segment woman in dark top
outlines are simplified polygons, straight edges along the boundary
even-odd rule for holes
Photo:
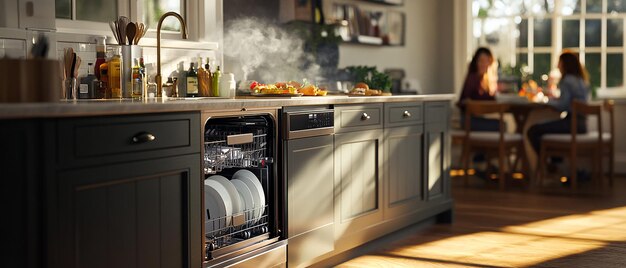
[[[467,75],[463,87],[460,98],[457,104],[461,111],[461,124],[463,128],[465,125],[465,102],[467,99],[474,100],[493,100],[495,99],[493,95],[495,87],[491,85],[495,79],[489,73],[489,67],[493,64],[494,60],[492,53],[488,48],[480,47],[475,53],[469,65]],[[482,117],[473,116],[471,119],[471,130],[476,131],[499,131],[499,120],[495,119],[490,119]]]
[[[586,72],[580,63],[577,56],[570,52],[565,52],[560,55],[559,60],[558,67],[562,75],[561,81],[559,83],[560,94],[559,98],[550,99],[548,103],[553,107],[560,112],[568,112],[567,116],[562,119],[534,125],[530,127],[527,133],[529,139],[536,153],[539,153],[541,141],[541,137],[545,134],[552,133],[570,133],[571,123],[571,104],[573,100],[586,101],[588,94],[588,80]],[[577,118],[577,133],[586,133],[586,119],[582,116]]]

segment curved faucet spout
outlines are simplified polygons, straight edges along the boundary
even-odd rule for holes
[[[173,12],[167,12],[160,17],[157,27],[157,73],[155,77],[155,81],[157,85],[157,95],[162,91],[162,87],[161,64],[160,44],[161,34],[161,29],[162,23],[165,18],[169,16],[174,16],[180,21],[181,25],[181,33],[183,39],[188,39],[187,26],[185,21],[179,13]]]

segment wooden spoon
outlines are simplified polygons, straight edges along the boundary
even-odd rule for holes
[[[126,27],[126,31],[125,32],[128,39],[128,41],[129,45],[133,45],[133,43],[135,39],[137,29],[135,23],[131,22],[130,21]]]

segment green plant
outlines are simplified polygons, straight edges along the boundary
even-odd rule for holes
[[[371,67],[367,66],[349,66],[345,68],[352,76],[355,79],[352,81],[356,84],[362,82],[366,83],[370,88],[375,89],[379,89],[384,92],[388,92],[391,90],[392,84],[391,78],[386,74],[378,71],[375,66]]]
[[[317,49],[320,45],[327,44],[339,44],[342,40],[341,36],[337,34],[336,27],[338,27],[334,24],[313,24],[308,22],[298,21],[292,21],[285,25],[286,29],[297,36],[301,37],[305,42],[309,48],[313,55],[317,55]]]

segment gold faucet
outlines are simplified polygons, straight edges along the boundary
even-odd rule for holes
[[[187,26],[185,21],[182,16],[175,12],[167,12],[160,17],[157,28],[157,73],[155,77],[155,81],[157,85],[157,96],[162,90],[161,64],[160,55],[160,42],[161,34],[160,34],[162,23],[165,18],[169,16],[174,16],[179,20],[181,24],[182,38],[187,40],[188,36],[187,31]]]

